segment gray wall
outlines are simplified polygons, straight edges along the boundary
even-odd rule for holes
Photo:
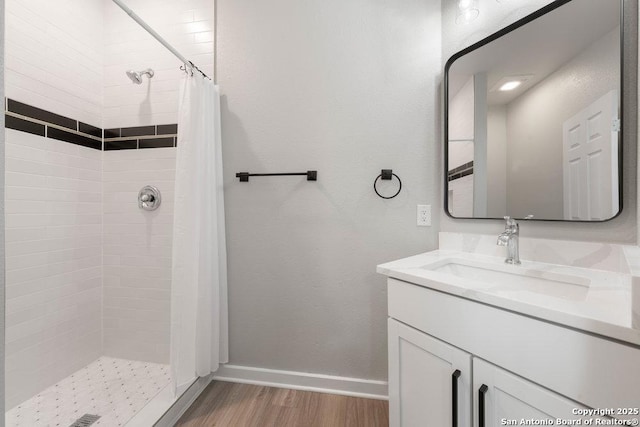
[[[439,142],[434,131],[439,126],[440,22],[440,0],[368,0],[307,2],[292,0],[257,2],[248,0],[219,0],[217,12],[217,74],[222,93],[222,119],[229,276],[230,364],[383,380],[387,378],[386,339],[386,280],[375,272],[376,264],[437,248],[437,221],[429,228],[416,228],[416,203],[439,205],[440,180],[437,165]],[[382,168],[391,168],[404,181],[401,195],[387,201],[375,196],[372,184]],[[318,182],[307,182],[298,177],[254,178],[248,183],[239,183],[234,174],[239,171],[260,172],[304,171],[318,169]],[[383,193],[395,192],[397,182],[381,183]]]
[[[615,219],[602,223],[530,222],[521,225],[521,235],[531,237],[591,241],[635,243],[637,235],[636,196],[636,157],[637,129],[635,117],[637,102],[637,0],[626,0],[625,27],[626,34],[624,52],[626,64],[623,74],[624,91],[623,96],[623,108],[627,112],[623,142],[623,212]],[[480,17],[467,25],[455,25],[456,0],[442,0],[442,57],[445,62],[453,54],[534,11],[551,1],[529,0],[499,3],[492,1],[482,3]],[[504,228],[503,221],[491,220],[455,220],[441,213],[441,230],[472,233],[497,234]],[[441,205],[438,211],[444,213]]]
[[[615,89],[619,96],[620,74],[611,72],[619,68],[620,29],[616,28],[539,83],[508,104],[507,117],[508,148],[507,153],[507,211],[511,216],[522,217],[532,214],[539,218],[564,218],[563,187],[563,139],[562,130],[564,122],[610,91]]]

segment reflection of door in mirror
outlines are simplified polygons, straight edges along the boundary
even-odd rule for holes
[[[563,125],[580,112],[586,110],[606,94],[616,90],[620,87],[619,70],[619,28],[615,27],[609,31],[601,30],[602,35],[595,36],[564,62],[535,85],[517,96],[507,104],[506,118],[508,147],[507,152],[507,209],[509,214],[521,218],[531,214],[540,219],[568,219],[565,207],[568,201],[564,186],[563,143]],[[587,212],[575,216],[572,220],[599,220],[611,218],[619,211],[617,204],[609,216],[588,218]],[[606,180],[610,185],[606,191],[610,194],[617,193],[617,174],[614,181]],[[582,197],[584,204],[589,199],[586,193]],[[590,187],[582,186],[582,191],[590,191]]]
[[[615,215],[619,207],[618,192],[618,132],[619,128],[617,91],[613,90],[608,93],[563,123],[563,172],[564,218],[568,220],[603,220]]]

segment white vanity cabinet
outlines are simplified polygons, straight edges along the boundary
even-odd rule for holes
[[[575,409],[596,408],[636,408],[640,406],[640,348],[582,332],[422,286],[388,278],[389,314],[389,390],[391,427],[495,427],[505,425],[522,425],[521,420],[579,420],[582,415],[574,414]],[[620,419],[630,419],[638,416],[615,415]],[[594,420],[598,416],[582,416]]]
[[[388,325],[389,349],[389,388],[390,402],[389,413],[391,426],[413,426],[432,427],[450,426],[469,427],[471,419],[471,387],[472,375],[471,362],[472,358],[470,354],[389,318]]]
[[[579,419],[572,411],[583,406],[502,369],[459,349],[389,318],[388,325],[389,347],[389,373],[390,425],[408,427],[449,427],[490,427],[504,425],[520,425],[522,419],[540,420]]]

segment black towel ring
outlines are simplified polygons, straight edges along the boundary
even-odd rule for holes
[[[383,169],[380,175],[377,176],[373,183],[375,193],[380,197],[384,199],[390,199],[394,198],[401,192],[402,186],[402,182],[398,175],[394,174],[391,169]],[[393,176],[399,181],[399,187],[396,193],[391,196],[384,196],[379,193],[377,189],[377,184],[379,179],[386,180],[391,180]]]

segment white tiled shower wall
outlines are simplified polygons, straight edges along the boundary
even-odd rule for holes
[[[174,181],[175,177],[175,148],[158,148],[154,149],[109,151],[103,153],[104,298],[104,355],[114,357],[160,363],[169,363],[169,338],[172,234]],[[145,185],[153,185],[160,190],[162,198],[161,205],[157,210],[150,212],[139,209],[137,203],[137,192]]]
[[[173,185],[175,148],[132,151],[102,152],[7,129],[7,364],[7,409],[102,355],[166,363],[169,357],[169,297]],[[180,63],[109,0],[7,0],[6,97],[104,128],[177,123]],[[130,0],[126,3],[211,77],[213,73],[213,2],[208,0]],[[163,206],[154,213],[143,213],[137,208],[136,193],[147,184],[158,186],[163,194]],[[131,84],[124,71],[149,67],[156,69],[155,79],[140,86]]]
[[[103,15],[99,0],[6,0],[6,52],[5,96],[99,127],[102,122],[103,86]]]
[[[101,155],[99,151],[12,130],[6,130],[6,250],[7,284],[6,315],[6,405],[8,409],[94,360],[102,354],[102,232]],[[6,4],[5,91],[7,97],[97,126],[102,124],[103,18],[98,0],[8,0]]]
[[[102,235],[101,152],[99,151],[12,130],[6,130],[6,284],[6,408],[11,407],[96,359],[101,353],[102,327]]]
[[[109,0],[104,0],[105,20],[109,24],[105,26],[104,99],[104,128],[111,128],[154,124],[177,123],[179,89],[179,82],[184,76],[179,69],[180,61],[164,48]],[[151,26],[159,31],[165,39],[209,76],[213,76],[214,60],[214,2],[210,0],[126,0],[127,5]],[[133,85],[124,72],[128,69],[141,70],[153,67],[155,75],[148,84]]]

